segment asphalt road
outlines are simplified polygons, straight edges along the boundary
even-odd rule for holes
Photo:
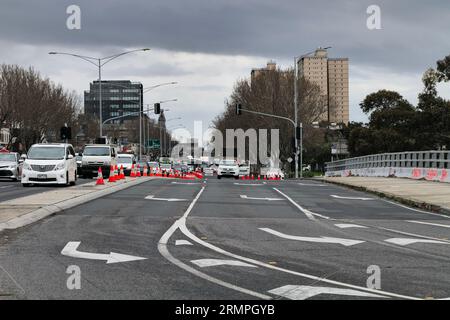
[[[67,186],[43,185],[39,186],[35,186],[27,188],[23,187],[20,181],[14,182],[16,181],[11,181],[4,179],[0,179],[0,202],[3,201],[11,200],[15,198],[22,197],[30,195],[48,191],[57,188],[64,188]],[[78,178],[77,184],[82,184],[94,181],[93,180],[87,179],[82,179]]]
[[[171,180],[154,180],[82,205],[24,228],[0,234],[0,299],[287,299],[442,299],[450,297],[450,221],[448,217],[411,209],[378,198],[372,195],[314,181],[290,181],[270,182],[222,180],[211,178],[205,182],[189,183]],[[81,288],[70,290],[67,285],[70,274],[66,273],[68,266],[79,267]],[[105,263],[111,258],[110,251],[146,259],[117,263]]]

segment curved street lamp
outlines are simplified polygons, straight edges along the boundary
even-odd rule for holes
[[[134,52],[147,51],[152,50],[148,48],[142,48],[144,49],[139,49],[127,51],[117,54],[109,56],[103,57],[93,57],[82,55],[70,53],[62,52],[57,52],[53,51],[48,53],[51,55],[66,55],[78,58],[90,63],[94,65],[98,68],[99,80],[99,102],[100,114],[99,112],[100,118],[100,137],[104,136],[103,135],[102,124],[103,124],[102,117],[102,86],[101,71],[103,66],[108,63],[115,59],[124,55],[129,54]]]

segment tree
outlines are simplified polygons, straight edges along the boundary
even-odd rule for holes
[[[450,81],[450,55],[447,56],[441,60],[437,61],[437,70],[439,73],[439,80],[442,81]]]
[[[281,162],[287,162],[289,158],[294,158],[294,152],[292,140],[294,135],[293,125],[285,120],[251,114],[243,112],[239,117],[235,113],[235,104],[241,103],[244,109],[277,115],[294,119],[294,71],[290,69],[285,71],[278,69],[263,72],[249,79],[242,79],[237,81],[230,97],[225,103],[225,110],[213,122],[214,127],[222,132],[225,137],[226,129],[241,129],[245,131],[251,128],[258,129],[279,129],[280,143],[280,153],[279,158]],[[298,81],[298,117],[303,122],[304,132],[305,149],[313,150],[309,142],[317,143],[323,135],[317,133],[311,124],[320,120],[326,110],[326,101],[320,92],[320,88],[301,77]],[[270,144],[267,149],[270,150]]]
[[[73,92],[67,92],[60,85],[56,85],[48,79],[44,79],[33,68],[25,69],[15,65],[0,65],[0,124],[10,129],[23,147],[26,150],[31,144],[44,141],[59,141],[59,128],[65,124],[72,127],[76,120],[79,110],[79,101],[77,95]]]

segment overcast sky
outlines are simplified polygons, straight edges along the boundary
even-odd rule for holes
[[[48,55],[48,51],[63,51],[95,56],[106,56],[126,50],[144,47],[152,48],[150,52],[132,54],[118,59],[104,67],[103,76],[105,80],[120,79],[140,81],[146,86],[177,80],[178,85],[156,89],[145,96],[145,103],[175,98],[180,101],[166,106],[171,109],[166,118],[183,117],[183,121],[175,120],[170,124],[184,123],[191,130],[194,120],[202,120],[206,128],[213,118],[221,112],[236,80],[248,77],[252,68],[263,67],[268,60],[275,60],[282,68],[293,65],[293,57],[309,52],[319,46],[333,46],[329,53],[331,57],[348,57],[350,61],[350,117],[352,121],[366,121],[358,105],[367,94],[383,88],[398,91],[414,104],[417,100],[417,95],[422,88],[421,77],[426,68],[435,67],[435,62],[450,53],[450,4],[448,0],[413,1],[409,0],[338,0],[334,1],[272,0],[73,0],[0,0],[0,63],[17,64],[27,67],[31,66],[65,87],[77,91],[80,95],[97,76],[95,67],[75,58]],[[81,8],[81,30],[68,30],[66,8],[73,3]],[[366,23],[369,16],[366,11],[370,5],[378,5],[381,9],[381,30],[368,30]],[[450,99],[450,83],[440,86],[440,94]]]

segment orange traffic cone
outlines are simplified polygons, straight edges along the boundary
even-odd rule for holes
[[[120,180],[121,178],[121,180],[125,179],[125,173],[124,175],[123,165],[121,165],[119,177]]]
[[[148,170],[146,165],[145,164],[143,172],[143,176],[146,177],[148,176]]]
[[[119,171],[118,167],[119,166],[115,165],[114,170],[115,179],[116,181],[120,180]]]
[[[137,168],[136,177],[141,177],[140,166],[138,163]]]
[[[99,167],[98,171],[97,182],[96,180],[96,185],[103,185],[105,184],[104,181],[102,172],[101,167]]]
[[[116,182],[116,179],[114,171],[115,171],[114,168],[114,167],[112,164],[110,167],[110,172],[108,182]]]
[[[135,168],[134,164],[132,164],[131,172],[130,173],[130,177],[134,177],[132,178],[136,177]]]

